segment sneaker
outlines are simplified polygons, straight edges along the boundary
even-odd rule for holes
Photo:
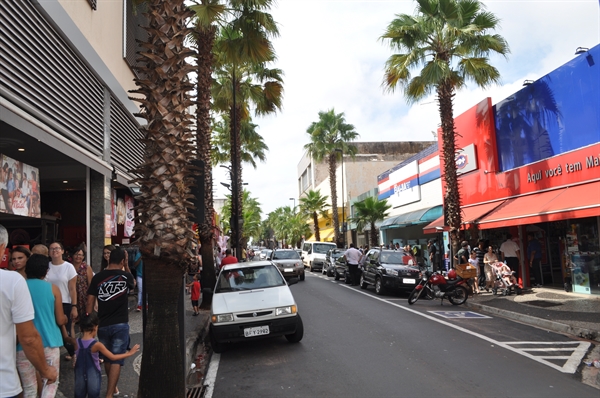
[[[136,311],[137,312],[141,312],[142,307],[141,306],[137,306]]]

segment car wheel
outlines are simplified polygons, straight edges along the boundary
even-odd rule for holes
[[[224,343],[218,342],[215,338],[213,333],[211,330],[210,335],[210,341],[212,349],[214,353],[222,353],[224,350]]]
[[[339,273],[338,273],[336,269],[334,272],[334,280],[339,281],[340,277]]]
[[[299,279],[300,281],[304,281],[305,279],[305,274],[303,271],[300,275]]]
[[[344,280],[345,284],[349,284],[351,283],[350,276],[348,271],[345,271],[344,274]]]
[[[361,289],[366,289],[368,285],[364,279],[364,275],[362,274],[361,273],[360,281],[360,285]]]
[[[301,318],[299,314],[297,316],[297,320],[296,331],[292,334],[285,335],[286,339],[291,343],[297,343],[302,340],[303,336],[303,323]]]
[[[382,284],[381,278],[379,277],[377,277],[375,281],[375,291],[377,295],[384,295],[385,293],[385,289]]]

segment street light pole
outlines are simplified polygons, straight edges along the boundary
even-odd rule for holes
[[[296,213],[295,208],[296,210],[295,198],[289,198],[289,200],[293,200],[294,205],[293,210],[294,214]]]
[[[346,229],[345,226],[345,208],[344,185],[344,154],[342,149],[337,149],[334,151],[342,153],[341,154],[341,183],[342,187],[341,191],[342,197],[342,236],[342,243],[345,248]]]

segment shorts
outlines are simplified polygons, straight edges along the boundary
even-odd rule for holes
[[[110,351],[114,354],[121,354],[125,353],[129,344],[130,337],[129,336],[129,325],[126,323],[119,323],[121,324],[116,324],[98,328],[98,340]],[[124,365],[124,359],[115,361],[111,361],[107,358],[103,359],[109,363],[122,365]]]
[[[192,306],[193,306],[197,307],[199,302],[199,300],[191,300]]]

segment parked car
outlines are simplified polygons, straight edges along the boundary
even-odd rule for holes
[[[323,265],[325,261],[325,256],[329,250],[336,248],[336,246],[334,243],[326,242],[304,242],[302,249],[302,258],[304,265],[310,269],[310,271],[318,271],[323,269]]]
[[[341,279],[342,278],[346,280],[348,283],[347,273],[348,275],[348,268],[345,255],[342,255],[335,260],[335,264],[334,268],[333,273],[334,278],[336,281]]]
[[[296,251],[292,249],[277,249],[272,251],[271,255],[269,259],[275,264],[286,279],[294,277],[298,277],[300,281],[305,281],[305,273],[304,266],[300,257]]]
[[[335,248],[330,250],[327,252],[325,262],[323,268],[322,273],[327,275],[327,276],[331,277],[335,275],[335,264],[336,260],[342,256],[347,251],[344,249],[339,249]]]
[[[361,288],[365,289],[370,285],[375,286],[375,292],[379,295],[385,294],[388,290],[409,292],[413,290],[419,279],[420,272],[416,264],[412,265],[412,258],[400,251],[387,250],[378,248],[369,250],[365,264],[365,268],[362,273],[360,283]]]
[[[260,260],[264,260],[268,259],[272,251],[273,250],[267,249],[262,249],[259,256],[260,258]]]
[[[252,340],[260,338],[283,335],[291,343],[299,342],[303,336],[303,324],[297,309],[296,303],[288,285],[296,284],[299,279],[293,278],[286,282],[282,274],[271,261],[257,261],[256,262],[231,264],[223,267],[218,277],[213,294],[209,330],[210,341],[214,352],[218,353],[223,351],[225,343]]]

